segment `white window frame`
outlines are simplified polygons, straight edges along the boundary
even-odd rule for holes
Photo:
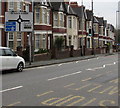
[[[22,11],[22,2],[17,2],[17,11]]]
[[[64,14],[60,12],[59,15],[59,17],[60,27],[63,27],[64,25]]]
[[[50,10],[47,10],[47,24],[50,24]]]
[[[37,51],[40,47],[40,34],[36,34],[35,37],[35,48]]]
[[[8,32],[8,46],[8,48],[9,46],[12,50],[14,47],[14,32]],[[11,47],[10,46],[9,43],[9,42],[13,42],[13,47]],[[11,39],[9,38],[10,36],[11,34],[13,37],[13,39]]]
[[[54,13],[54,26],[58,26],[58,13]]]
[[[74,22],[73,26],[74,24],[74,29],[78,28],[77,27],[76,23],[77,24],[76,20],[77,22],[76,17],[73,17],[73,22]]]
[[[25,11],[28,12],[29,12],[29,4],[26,4],[25,7]]]
[[[68,18],[68,28],[72,28],[72,17],[70,15]]]
[[[17,33],[17,47],[22,45],[22,37],[22,33],[18,32]],[[18,43],[19,41],[21,44],[19,46]],[[18,38],[18,34],[20,37],[21,38]]]
[[[43,24],[47,24],[47,9],[46,8],[42,8],[42,22]]]
[[[14,2],[15,1],[11,0],[8,2],[8,11],[14,11]]]
[[[35,12],[35,23],[40,23],[40,7],[36,7]],[[38,16],[37,17],[37,15],[38,15]],[[37,20],[37,18],[38,18],[38,19]]]
[[[46,49],[46,34],[43,34],[42,37],[42,45],[43,49]]]

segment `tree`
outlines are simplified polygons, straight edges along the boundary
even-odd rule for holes
[[[64,42],[64,39],[61,37],[57,37],[55,40],[55,44],[54,42],[55,47],[59,50],[61,50]]]

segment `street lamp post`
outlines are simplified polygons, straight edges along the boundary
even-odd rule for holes
[[[91,1],[92,9],[92,34],[91,32],[92,36],[92,54],[95,55],[94,44],[94,30],[93,25],[94,27],[93,22],[94,24],[94,19],[93,6],[93,0]]]
[[[118,14],[117,13],[119,13],[120,11],[118,9],[116,12],[116,37],[115,41],[116,39],[116,50],[118,50],[117,43],[118,45]]]

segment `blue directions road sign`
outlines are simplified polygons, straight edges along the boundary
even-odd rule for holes
[[[5,25],[5,31],[16,31],[16,22],[6,22]]]

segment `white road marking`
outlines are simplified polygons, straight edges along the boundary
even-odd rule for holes
[[[79,61],[76,61],[77,64]]]
[[[114,62],[110,64],[106,64],[101,67],[89,68],[85,70],[94,70],[92,71],[99,69],[105,68],[107,66],[114,65],[118,62]]]
[[[62,64],[58,64],[58,66],[62,66]]]
[[[71,73],[72,74],[67,74],[62,76],[56,77],[49,79],[47,80],[49,81],[58,79],[62,78],[73,75],[80,74],[81,72],[80,70],[79,72]]]
[[[7,89],[0,91],[0,93],[2,93],[8,91],[19,89],[23,87],[24,86],[19,86],[15,87]]]
[[[39,69],[44,69],[46,67],[37,67],[33,68],[29,68],[23,70],[28,70]]]
[[[94,70],[92,71],[100,69],[105,68],[105,65],[104,65],[101,67],[89,68],[85,70]]]

